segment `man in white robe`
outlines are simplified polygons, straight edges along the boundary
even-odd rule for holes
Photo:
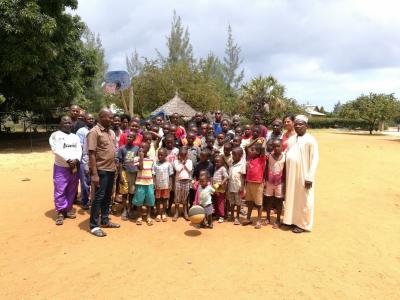
[[[297,135],[290,137],[288,141],[288,147],[286,157],[286,185],[285,208],[283,223],[287,225],[295,225],[292,231],[295,233],[300,233],[304,231],[311,231],[313,225],[314,213],[314,202],[315,174],[319,158],[317,142],[314,137],[307,133],[306,134],[308,118],[304,115],[300,115],[295,118],[295,123],[294,127]]]

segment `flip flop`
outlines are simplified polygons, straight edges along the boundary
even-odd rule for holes
[[[142,225],[142,221],[143,221],[141,217],[139,217],[136,221],[136,225]]]
[[[306,231],[298,227],[294,227],[296,228],[292,229],[292,232],[298,234],[303,232]]]
[[[153,220],[151,218],[147,218],[146,222],[148,226],[152,226],[153,224]]]
[[[159,215],[157,215],[155,219],[156,222],[160,222],[161,220],[161,216]]]
[[[96,229],[92,231],[91,230],[91,234],[92,234],[97,237],[105,237],[107,235],[104,231],[99,228]]]
[[[163,215],[161,216],[162,222],[167,222],[168,221],[168,217],[165,215]]]
[[[255,229],[261,229],[261,223],[259,222],[257,222],[255,226]]]
[[[63,225],[64,217],[62,214],[59,214],[56,219],[55,222],[55,224],[59,226],[59,225]]]

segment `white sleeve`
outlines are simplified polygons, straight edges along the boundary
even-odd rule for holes
[[[58,138],[59,132],[60,131],[55,131],[57,132],[52,133],[49,139],[49,143],[51,147],[53,153],[66,161],[70,158],[67,157],[67,152],[65,151],[64,150],[62,142],[61,144]]]
[[[318,145],[315,139],[315,138],[312,137],[310,140],[310,146],[309,144],[310,150],[310,162],[309,169],[305,178],[305,180],[313,182],[315,181],[315,176],[318,163],[319,159],[319,156]]]

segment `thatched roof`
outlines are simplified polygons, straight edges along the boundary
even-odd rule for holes
[[[166,103],[152,112],[151,115],[155,115],[162,111],[167,115],[169,116],[173,114],[174,113],[178,113],[180,116],[185,117],[192,118],[196,113],[196,111],[189,105],[182,100],[178,95],[178,93],[175,93],[175,96],[170,100]]]

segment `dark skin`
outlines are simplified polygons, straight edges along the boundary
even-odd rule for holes
[[[221,133],[217,135],[217,142],[219,146],[223,146],[224,145],[225,135],[222,133]]]
[[[232,153],[233,163],[234,164],[238,163],[242,158],[243,154],[243,150],[241,148],[237,147],[238,148],[233,149]],[[240,215],[240,206],[236,205],[230,205],[231,219],[233,220],[235,213],[235,207],[236,209],[236,218],[239,219]],[[245,175],[242,175],[242,183],[240,188],[239,193],[242,193],[244,189],[244,185]]]
[[[208,179],[206,174],[202,174],[199,179],[199,183],[202,188],[206,188],[208,185]],[[203,224],[205,224],[203,225],[210,227],[208,228],[212,228],[212,214],[209,215],[204,218]]]
[[[229,127],[229,122],[225,120],[221,123],[222,132],[227,133],[229,129],[230,125]]]
[[[244,135],[246,138],[250,138],[252,135],[252,131],[251,126],[247,124],[247,125],[244,126]]]
[[[95,185],[93,186],[99,187],[99,178],[97,170],[96,161],[96,152],[92,150],[89,150],[89,164],[92,176],[91,177],[91,182]],[[113,113],[108,109],[103,109],[99,111],[98,121],[100,125],[101,125],[107,130],[109,129],[113,122]]]
[[[277,136],[281,134],[282,132],[282,121],[280,120],[274,120],[272,123],[273,134]]]
[[[238,136],[242,136],[243,132],[243,131],[242,127],[239,126],[235,128],[235,135]]]
[[[306,122],[299,120],[295,120],[294,127],[294,129],[298,136],[303,136],[306,132],[308,127]],[[313,183],[311,181],[305,180],[305,187],[307,190],[311,188]]]
[[[92,114],[88,113],[85,116],[84,123],[85,121],[85,124],[89,127],[87,128],[92,128],[94,124],[94,118]]]
[[[148,152],[150,148],[150,146],[148,143],[144,142],[143,144],[142,142],[139,152],[139,163],[138,168],[139,170],[143,170],[143,164],[144,158],[147,158],[148,156]],[[151,207],[147,206],[143,207],[143,205],[141,209],[141,214],[144,215],[147,213],[146,215],[146,219],[149,220],[150,218]]]
[[[195,139],[196,139],[196,136],[194,132],[189,132],[187,136],[187,141],[188,143],[186,144],[190,147],[193,147]]]
[[[80,114],[80,107],[77,105],[71,105],[70,108],[70,112],[69,112],[71,120],[74,122],[79,118]]]
[[[208,125],[209,124],[203,123],[201,125],[201,130],[200,134],[203,136],[206,136],[207,135],[207,131]]]
[[[171,116],[171,123],[177,126],[179,126],[179,118],[180,120],[179,114],[175,113]]]
[[[186,147],[183,147],[179,149],[178,160],[182,163],[183,167],[186,171],[190,173],[186,165],[187,160],[187,156],[188,152]],[[178,219],[179,215],[179,205],[175,204],[175,214],[172,220],[175,221]],[[187,203],[185,204],[183,204],[183,209],[184,219],[188,221],[189,219],[187,211]]]
[[[202,122],[204,117],[202,113],[200,112],[199,112],[195,114],[194,120],[197,126],[199,126]]]
[[[160,198],[161,199],[156,199],[156,213],[160,219],[161,218],[164,222],[165,221],[167,220],[166,215],[167,203],[168,199]],[[161,148],[158,152],[158,160],[160,163],[164,163],[166,161],[167,153],[165,149],[163,148]],[[172,181],[172,176],[170,176],[170,181]],[[161,207],[162,204],[162,209]]]
[[[262,120],[261,121],[261,116],[257,114],[253,116],[253,121],[255,125],[260,125]]]
[[[70,134],[72,129],[72,121],[70,117],[66,116],[65,116],[61,118],[60,125],[60,131],[61,131],[67,134]],[[70,159],[66,161],[68,164],[72,172],[76,172],[77,165],[79,164],[79,160],[75,159],[76,160],[70,160]]]
[[[239,125],[240,127],[240,118],[238,117],[234,117],[232,121],[233,128],[236,129]]]
[[[270,223],[270,213],[272,208],[276,208],[277,217],[275,222],[273,225],[274,229],[278,228],[282,225],[281,224],[280,220],[283,207],[283,198],[271,197],[267,197],[267,205],[266,209],[267,213],[267,217],[266,224]],[[282,145],[280,141],[279,140],[275,140],[272,144],[273,151],[272,153],[272,157],[277,161],[281,159],[282,159]],[[266,181],[268,181],[268,165],[267,163],[266,170]],[[285,168],[284,166],[282,181],[285,182]],[[272,203],[276,203],[275,207],[273,207]]]
[[[222,119],[222,112],[218,110],[218,111],[215,112],[215,122],[220,123]]]
[[[124,131],[128,128],[129,124],[129,120],[125,118],[124,117],[121,121],[121,129]]]
[[[240,147],[242,140],[241,136],[235,136],[232,141],[232,148]]]
[[[210,123],[207,128],[207,135],[214,135],[215,130],[214,129],[214,128]]]
[[[124,211],[128,211],[129,207],[129,203],[133,196],[133,194],[125,194],[122,203],[123,209]],[[133,148],[132,144],[133,142],[136,138],[136,132],[130,132],[127,137],[127,143],[126,147],[129,149]],[[121,174],[122,170],[123,170],[122,165],[122,164],[120,161],[119,168],[120,176],[119,176],[121,185],[122,184],[125,184],[126,182]]]

